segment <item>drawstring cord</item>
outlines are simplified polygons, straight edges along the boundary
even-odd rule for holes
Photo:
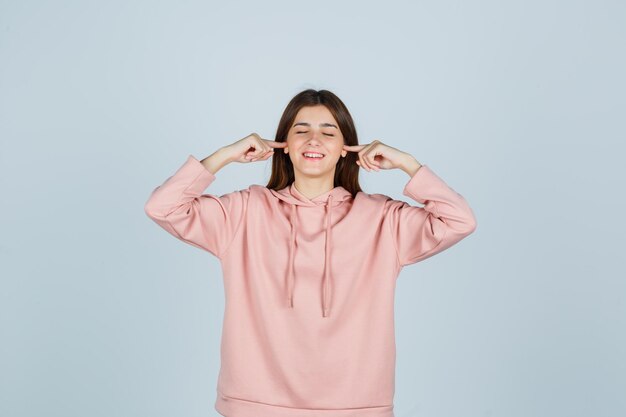
[[[330,304],[332,300],[332,287],[330,271],[330,261],[331,253],[330,249],[331,235],[331,230],[332,194],[329,194],[326,205],[326,217],[325,242],[325,251],[324,272],[322,294],[323,303],[322,307],[323,309],[322,313],[323,317],[329,316],[330,310]],[[296,204],[291,205],[290,221],[291,227],[289,251],[288,272],[286,287],[288,307],[293,308],[294,271],[295,245],[295,240],[297,227]]]

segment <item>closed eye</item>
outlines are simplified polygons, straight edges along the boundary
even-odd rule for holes
[[[334,137],[335,135],[323,133],[328,136]],[[296,134],[306,133],[308,132],[296,132]]]

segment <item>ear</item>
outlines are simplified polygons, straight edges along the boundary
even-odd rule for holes
[[[284,153],[287,154],[288,152],[288,147],[284,147],[286,148],[282,148],[284,149]]]

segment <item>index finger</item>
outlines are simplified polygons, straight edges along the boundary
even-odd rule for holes
[[[276,148],[283,148],[287,146],[287,142],[279,142],[271,140],[263,139],[265,143],[271,147]]]
[[[343,148],[349,151],[355,151],[357,152],[365,148],[368,145],[343,145]]]

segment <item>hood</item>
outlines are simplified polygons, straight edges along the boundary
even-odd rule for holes
[[[270,192],[279,199],[291,205],[289,221],[291,226],[291,230],[289,250],[289,260],[286,281],[286,294],[288,306],[293,308],[293,292],[295,276],[294,266],[295,250],[295,240],[298,227],[297,222],[296,211],[298,206],[302,206],[313,207],[322,206],[326,213],[325,242],[324,269],[322,292],[323,308],[322,317],[328,317],[330,310],[330,304],[332,300],[332,287],[330,266],[331,257],[330,244],[332,235],[331,230],[331,221],[333,208],[352,198],[351,193],[343,187],[339,186],[312,199],[306,198],[295,186],[295,182],[290,185],[279,190],[270,189]]]

